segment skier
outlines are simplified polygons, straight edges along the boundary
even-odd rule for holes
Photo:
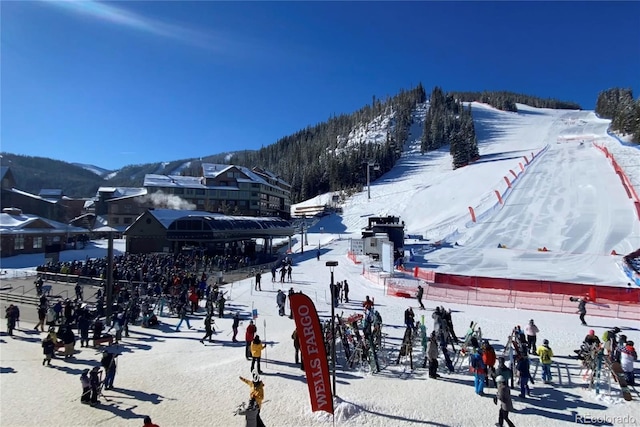
[[[424,291],[423,287],[420,285],[418,285],[417,290],[418,288],[417,296],[418,297],[416,297],[419,303],[420,307],[420,308],[424,310],[425,308],[422,302],[422,299]]]
[[[485,377],[486,369],[482,357],[481,350],[478,348],[474,348],[474,352],[470,356],[470,370],[474,375],[474,382],[475,390],[476,394],[480,395],[484,395]]]
[[[276,275],[277,269],[275,265],[276,264],[274,264],[271,269],[272,277],[272,282],[276,282]]]
[[[218,310],[218,316],[219,318],[223,318],[224,314],[224,309],[226,301],[223,294],[220,294],[218,298],[217,304]]]
[[[538,327],[535,324],[532,318],[529,323],[525,329],[525,332],[527,336],[527,342],[529,354],[535,354],[536,348],[536,342],[537,338],[536,336],[539,331]]]
[[[498,386],[497,395],[493,398],[494,404],[498,404],[500,402],[499,416],[497,426],[503,427],[503,422],[506,421],[509,427],[514,427],[513,422],[509,418],[509,412],[513,410],[513,406],[510,393],[510,390],[506,383],[506,379],[499,375],[496,379]]]
[[[117,365],[116,360],[117,354],[110,353],[105,350],[101,361],[101,365],[105,370],[105,374],[104,385],[106,389],[112,389],[116,373]]]
[[[413,330],[415,322],[414,320],[415,316],[415,315],[411,307],[409,307],[406,311],[405,309],[404,318],[404,322],[407,329],[409,329]]]
[[[241,376],[239,377],[241,381],[250,386],[250,402],[253,400],[257,406],[257,426],[265,427],[260,417],[260,412],[263,400],[264,400],[264,383],[262,382],[258,373],[254,371],[252,381],[246,379]]]
[[[252,356],[251,371],[253,371],[257,361],[257,370],[258,374],[262,374],[260,363],[261,359],[261,354],[263,349],[266,348],[266,344],[262,343],[260,339],[259,335],[256,335],[253,340],[251,344],[251,354]]]
[[[80,379],[82,387],[81,403],[86,404],[90,403],[90,399],[91,389],[90,380],[88,375],[90,371],[89,369],[85,369],[81,375]]]
[[[289,302],[290,309],[290,313],[289,318],[292,319],[293,319],[293,311],[291,307],[291,296],[294,295],[295,291],[294,291],[293,287],[291,287],[288,292]]]
[[[262,272],[258,271],[255,276],[255,285],[254,290],[259,291],[261,291],[261,273]]]
[[[185,321],[186,321],[187,326],[189,329],[193,329],[190,325],[189,319],[187,313],[187,309],[186,304],[183,303],[180,307],[179,310],[180,316],[180,320],[176,327],[176,332],[177,332],[181,331],[179,329],[184,320]]]
[[[258,427],[259,408],[255,399],[251,399],[248,406],[239,408],[237,415],[244,415],[246,422],[245,427]]]
[[[257,327],[254,324],[253,320],[251,320],[245,331],[245,342],[246,346],[245,351],[246,358],[247,360],[251,360],[252,359],[251,352],[251,345],[257,331]]]
[[[574,302],[578,302],[578,309],[577,313],[579,313],[579,317],[581,321],[582,325],[587,325],[585,320],[584,318],[587,312],[586,307],[587,299],[583,298],[570,297],[570,301]]]
[[[495,378],[495,371],[494,367],[496,360],[496,356],[494,348],[491,345],[488,340],[485,340],[482,345],[482,357],[484,364],[486,368],[485,373],[485,384],[489,387],[489,378]]]
[[[551,368],[553,353],[552,349],[549,346],[549,340],[545,339],[542,346],[539,346],[536,352],[540,359],[542,366],[542,379],[545,384],[550,383],[552,379]]]
[[[637,353],[634,347],[634,341],[627,341],[625,345],[620,347],[620,363],[623,371],[625,375],[627,384],[630,386],[635,386],[634,369],[634,363],[637,358]]]
[[[239,314],[240,313],[236,312],[233,317],[233,321],[232,328],[233,333],[232,342],[238,342],[237,337],[238,329],[240,322]]]
[[[208,338],[208,342],[212,342],[212,335],[214,331],[212,324],[214,322],[211,315],[207,314],[204,320],[205,332],[205,336],[199,341],[203,344],[204,344],[204,340]]]
[[[520,357],[517,363],[517,369],[519,373],[520,397],[525,399],[525,392],[529,397],[531,394],[530,389],[528,383],[534,384],[534,381],[530,373],[530,362],[528,356],[525,354]]]
[[[38,326],[40,326],[41,330],[41,332],[44,332],[44,325],[46,317],[47,307],[42,305],[40,305],[37,310],[39,321],[36,325],[35,324],[34,330],[38,331]]]
[[[513,376],[513,372],[512,369],[506,366],[504,357],[499,357],[498,360],[498,367],[497,367],[495,372],[497,376],[494,379],[497,385],[497,380],[496,380],[498,376],[503,376],[504,379],[505,377],[505,382],[509,382]]]

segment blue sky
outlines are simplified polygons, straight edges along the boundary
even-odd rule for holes
[[[1,151],[92,164],[112,170],[126,165],[198,157],[229,151],[261,148],[310,125],[325,121],[333,114],[350,113],[378,98],[392,96],[421,82],[428,91],[436,84],[446,90],[506,90],[579,102],[584,108],[592,109],[599,91],[616,86],[633,88],[636,98],[640,93],[640,2],[160,2],[1,2]]]

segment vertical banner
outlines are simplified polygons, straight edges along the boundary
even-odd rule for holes
[[[289,297],[292,311],[298,333],[302,358],[304,365],[308,388],[313,412],[323,411],[333,414],[333,400],[330,379],[330,374],[319,317],[312,301],[308,296],[301,293],[295,293]]]

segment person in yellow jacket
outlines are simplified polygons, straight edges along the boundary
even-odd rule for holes
[[[266,348],[266,344],[263,344],[260,339],[259,335],[256,335],[253,340],[251,346],[251,353],[252,357],[251,370],[253,372],[257,361],[257,370],[258,374],[262,374],[260,363],[261,359],[261,354],[263,349]]]
[[[262,382],[258,373],[254,371],[253,374],[253,380],[251,381],[241,376],[239,378],[250,387],[250,400],[249,407],[251,407],[254,401],[257,407],[256,421],[256,425],[259,426],[264,427],[264,424],[260,416],[260,412],[261,408],[264,398],[264,383]],[[249,417],[246,418],[249,420]]]
[[[264,384],[261,380],[258,374],[255,371],[253,374],[253,381],[247,379],[241,376],[238,378],[250,387],[250,399],[254,399],[260,408],[264,399]]]
[[[550,383],[552,379],[551,372],[551,368],[553,353],[552,349],[549,346],[549,340],[545,339],[542,346],[538,346],[536,354],[539,356],[542,367],[542,379],[545,384]]]

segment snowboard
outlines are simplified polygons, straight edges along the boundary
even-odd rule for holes
[[[607,364],[613,374],[613,378],[619,384],[623,398],[627,401],[631,401],[632,397],[631,392],[626,380],[623,369],[619,362],[613,362],[608,361]]]

